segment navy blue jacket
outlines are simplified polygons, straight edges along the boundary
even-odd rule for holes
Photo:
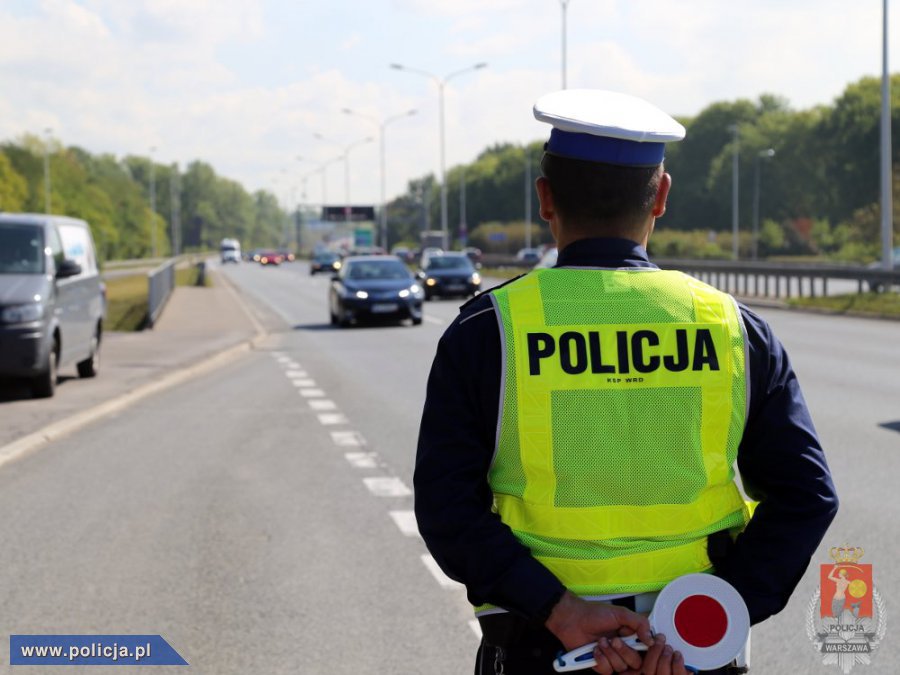
[[[560,581],[533,557],[491,510],[492,496],[487,477],[494,450],[500,398],[501,349],[497,318],[486,294],[466,304],[440,340],[430,374],[419,436],[414,482],[417,524],[428,548],[445,573],[464,584],[472,604],[491,603],[540,622],[564,590]],[[838,501],[825,457],[786,352],[765,321],[743,305],[739,307],[748,333],[750,398],[748,419],[736,460],[746,494],[760,502],[749,525],[733,544],[727,537],[715,554],[716,573],[733,584],[747,603],[753,624],[783,610],[837,510]],[[614,268],[629,267],[654,267],[641,245],[622,239],[583,239],[561,250],[557,266]]]

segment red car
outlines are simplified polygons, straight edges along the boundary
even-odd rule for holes
[[[259,263],[264,266],[271,265],[279,265],[283,262],[285,258],[283,253],[276,251],[262,251],[259,255]]]

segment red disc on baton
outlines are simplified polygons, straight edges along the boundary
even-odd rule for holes
[[[710,647],[720,642],[727,632],[728,624],[728,617],[726,611],[715,598],[705,595],[693,595],[684,599],[676,608],[674,618],[675,629],[680,637],[689,644],[696,647]]]

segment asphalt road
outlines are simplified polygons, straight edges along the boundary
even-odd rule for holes
[[[0,608],[0,633],[160,633],[201,673],[470,673],[477,640],[463,592],[431,570],[424,545],[409,529],[410,495],[416,436],[428,370],[439,334],[457,312],[457,301],[430,302],[423,325],[334,329],[328,324],[327,277],[310,278],[303,263],[273,269],[244,264],[226,269],[272,334],[263,347],[220,371],[172,389],[0,469]],[[900,500],[895,486],[900,445],[900,323],[762,310],[791,353],[829,457],[843,502],[841,512],[786,611],[753,630],[753,673],[828,673],[806,636],[806,611],[818,581],[818,564],[829,562],[828,548],[846,543],[863,547],[888,608],[888,634],[871,664],[853,672],[894,674],[900,651],[900,618],[890,612],[900,598],[898,573]]]

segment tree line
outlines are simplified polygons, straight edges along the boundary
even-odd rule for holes
[[[814,255],[851,261],[876,260],[880,255],[880,79],[866,77],[848,86],[832,104],[794,111],[785,99],[763,94],[759,99],[712,103],[694,117],[680,119],[688,131],[684,141],[667,146],[665,164],[674,181],[665,216],[658,221],[653,243],[655,255],[670,256],[728,257],[731,250],[734,155],[738,155],[740,249],[742,257],[749,257],[753,245],[751,231],[754,220],[758,223],[760,256],[785,255]],[[526,219],[526,176],[538,177],[543,140],[523,145],[500,143],[484,150],[473,162],[451,168],[447,173],[449,228],[453,239],[460,240],[461,198],[464,194],[468,242],[489,250],[513,251],[522,245]],[[440,227],[440,185],[432,174],[409,181],[407,192],[389,203],[390,241],[415,242],[421,229]],[[900,131],[900,75],[893,75],[891,85],[892,137]],[[537,241],[549,242],[549,233],[540,221],[536,197],[531,197],[530,216]],[[898,165],[897,143],[892,144],[892,166]],[[894,210],[897,214],[897,173],[895,169]],[[900,233],[894,220],[895,242]]]
[[[733,160],[738,155],[740,255],[748,258],[753,247],[751,224],[758,223],[758,255],[812,255],[859,262],[880,258],[880,79],[864,78],[849,85],[832,104],[794,111],[785,99],[763,94],[759,99],[712,103],[694,117],[681,119],[687,130],[686,140],[667,146],[666,167],[675,180],[666,215],[659,221],[651,246],[654,255],[669,257],[728,257],[731,253]],[[152,162],[149,157],[100,155],[28,134],[17,141],[0,144],[0,211],[45,211],[45,160],[51,170],[50,211],[90,221],[102,259],[136,258],[159,254],[215,247],[222,237],[237,237],[246,248],[286,244],[298,240],[305,222],[319,215],[308,208],[290,215],[281,209],[274,194],[262,190],[250,193],[235,181],[218,175],[208,163],[196,160],[184,168]],[[469,243],[490,251],[514,252],[523,245],[530,230],[532,244],[550,243],[550,234],[540,219],[532,182],[539,174],[543,139],[526,144],[498,143],[486,148],[472,162],[452,167],[446,175],[450,234],[456,244]],[[440,228],[440,183],[432,174],[410,179],[406,191],[387,204],[388,244],[418,244],[420,231]],[[892,77],[892,136],[900,129],[900,74]],[[172,241],[173,220],[180,222],[180,241]],[[155,188],[155,210],[151,208],[151,183]],[[898,151],[894,143],[892,165],[898,164]],[[895,212],[899,183],[895,177]],[[900,238],[895,219],[895,241]]]
[[[153,255],[166,256],[176,251],[205,250],[216,248],[223,237],[237,237],[246,247],[271,246],[285,242],[288,216],[279,206],[275,195],[265,191],[248,192],[237,182],[218,175],[210,165],[201,161],[190,162],[182,172],[177,166],[155,163],[148,157],[129,156],[119,159],[109,154],[94,155],[79,147],[65,147],[57,141],[27,135],[17,141],[0,144],[0,211],[44,213],[48,205],[51,212],[85,219],[90,223],[101,260],[140,258]],[[48,201],[45,166],[49,169],[50,185]],[[151,207],[151,192],[155,193],[155,211]],[[181,226],[173,229],[172,222]]]

